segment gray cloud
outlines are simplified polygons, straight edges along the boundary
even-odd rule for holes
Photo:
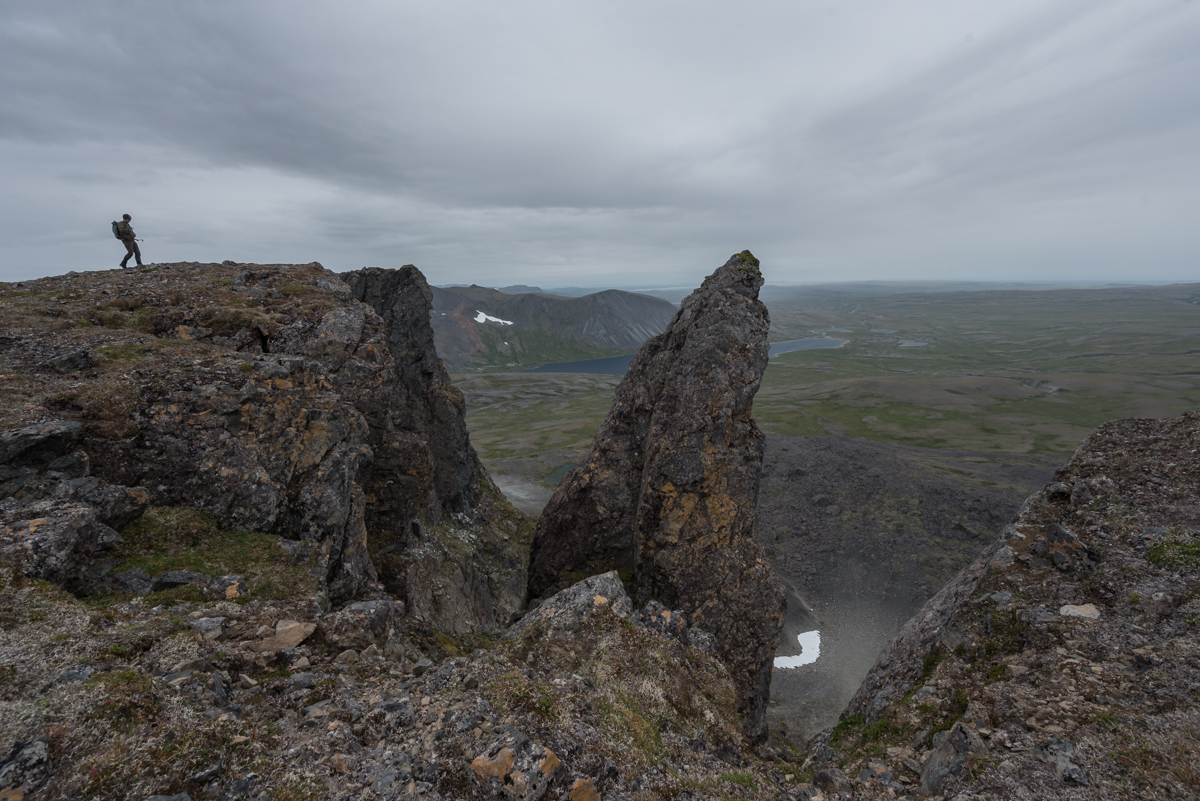
[[[335,269],[417,262],[433,280],[597,285],[693,282],[734,250],[751,247],[776,281],[860,278],[1191,279],[1200,242],[1189,212],[1199,198],[1200,3],[1187,0],[1028,1],[1009,3],[926,0],[909,3],[765,2],[733,5],[695,2],[359,4],[85,2],[6,6],[0,18],[0,211],[11,230],[0,247],[0,279],[110,266],[121,256],[105,238],[109,218],[130,211],[151,259],[319,260]]]

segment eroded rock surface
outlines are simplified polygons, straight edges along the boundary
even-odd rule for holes
[[[585,462],[566,476],[540,518],[532,547],[529,588],[531,597],[541,597],[569,583],[574,576],[633,565],[638,606],[653,599],[685,613],[694,627],[713,633],[739,688],[739,704],[749,736],[761,737],[773,654],[784,615],[784,591],[752,536],[764,438],[751,417],[751,406],[767,361],[768,314],[757,296],[763,281],[757,260],[748,251],[731,258],[684,301],[667,331],[648,341],[633,360]]]

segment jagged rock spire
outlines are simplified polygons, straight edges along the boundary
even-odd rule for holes
[[[583,575],[614,568],[633,568],[634,593],[639,606],[653,599],[689,615],[689,624],[716,634],[720,654],[735,676],[746,733],[752,738],[761,738],[773,656],[785,608],[783,589],[753,538],[757,492],[764,440],[750,413],[768,359],[768,312],[757,296],[763,281],[757,259],[746,250],[733,256],[684,301],[667,331],[648,341],[634,358],[585,462],[566,476],[539,521],[531,555],[529,596],[543,597]]]

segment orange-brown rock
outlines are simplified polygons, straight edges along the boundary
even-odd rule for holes
[[[763,281],[757,259],[745,251],[732,257],[684,301],[667,331],[648,341],[634,358],[585,462],[566,476],[539,521],[531,556],[529,596],[542,597],[564,586],[579,575],[632,565],[635,569],[636,597],[639,606],[653,599],[686,613],[690,625],[716,635],[719,653],[734,675],[746,732],[753,740],[762,736],[772,660],[785,609],[783,590],[752,535],[764,440],[750,413],[767,361],[768,312],[757,296]]]

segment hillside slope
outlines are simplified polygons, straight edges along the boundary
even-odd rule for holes
[[[450,368],[484,364],[536,364],[616,355],[634,351],[646,340],[664,330],[674,314],[675,306],[658,298],[617,290],[608,290],[573,299],[540,293],[512,293],[476,286],[467,287],[433,288],[432,321],[438,353]]]
[[[1164,420],[1130,419],[1110,422],[1095,430],[1042,492],[1030,498],[1000,539],[951,581],[910,620],[883,653],[834,729],[823,734],[810,752],[810,766],[826,769],[825,780],[841,780],[835,769],[855,777],[855,798],[889,798],[893,789],[960,798],[1195,798],[1200,789],[1200,647],[1196,633],[1200,620],[1200,459],[1200,412]]]

